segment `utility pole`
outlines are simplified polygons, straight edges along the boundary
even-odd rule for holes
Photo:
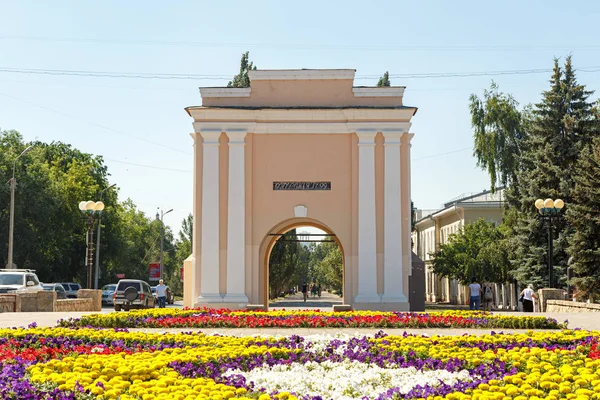
[[[98,218],[97,236],[96,249],[95,270],[94,281],[94,289],[98,289],[99,273],[100,246],[101,221],[101,213]],[[104,192],[117,185],[116,184],[112,184],[100,192],[100,202],[102,202]]]
[[[161,231],[160,252],[160,279],[164,279],[164,224],[163,219],[164,215],[165,215],[173,211],[173,209],[171,209],[165,212],[162,211],[162,209],[157,209],[160,210],[160,215],[158,210],[157,212],[156,219],[161,221]]]
[[[14,204],[15,196],[16,182],[15,173],[17,160],[33,148],[33,145],[30,145],[17,156],[14,161],[13,166],[13,172],[12,177],[10,180],[11,191],[10,204],[9,231],[9,237],[8,260],[8,268],[13,270],[13,255],[14,233]]]

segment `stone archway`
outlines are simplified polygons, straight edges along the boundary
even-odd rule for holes
[[[321,222],[314,219],[303,217],[299,217],[283,221],[272,228],[269,232],[263,239],[260,246],[259,257],[262,266],[261,271],[261,279],[259,279],[259,298],[261,298],[265,307],[268,308],[269,304],[269,279],[269,261],[271,252],[279,237],[270,234],[278,235],[286,233],[293,229],[303,226],[308,226],[316,228],[336,236],[332,236],[342,253],[342,278],[343,286],[346,287],[346,281],[347,259],[342,242],[334,231],[329,227]],[[345,304],[346,291],[344,288],[342,298]]]
[[[411,273],[410,166],[411,119],[418,109],[403,104],[404,87],[354,87],[355,70],[259,70],[249,72],[251,83],[249,88],[201,88],[202,105],[185,109],[193,119],[194,133],[194,234],[191,259],[184,270],[184,305],[241,308],[266,303],[266,262],[275,239],[268,234],[303,225],[314,226],[336,234],[344,255],[344,303],[358,309],[408,310],[408,281]]]

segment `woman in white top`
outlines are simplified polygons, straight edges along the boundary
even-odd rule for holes
[[[533,285],[529,284],[528,287],[523,290],[520,295],[523,299],[523,311],[526,312],[533,312],[534,308],[534,306],[533,299],[537,299],[537,297],[533,289]]]

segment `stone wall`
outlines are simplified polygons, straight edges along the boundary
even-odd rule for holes
[[[56,312],[68,312],[91,311],[100,311],[95,309],[94,308],[94,300],[90,298],[79,298],[75,299],[62,299],[56,301]]]
[[[36,293],[37,301],[37,310],[35,311],[42,312],[52,312],[56,311],[57,294],[53,291],[40,291]]]
[[[565,300],[565,291],[561,289],[544,288],[544,289],[538,289],[539,312],[546,312],[546,305],[549,300]]]
[[[19,312],[37,312],[37,293],[20,293],[19,296],[21,300],[21,306],[19,310],[16,311]]]
[[[547,312],[560,313],[568,313],[595,312],[600,312],[600,304],[578,302],[559,300],[548,300],[547,305]]]
[[[102,307],[102,292],[99,290],[93,290],[83,289],[78,291],[78,299],[73,299],[57,300],[55,291],[41,291],[32,293],[4,294],[0,294],[0,312],[52,312],[61,311],[65,312],[78,311],[87,311],[94,312],[101,311]]]
[[[102,307],[102,291],[93,289],[79,289],[78,292],[78,299],[92,299],[91,308],[80,311],[101,311]]]
[[[14,312],[19,311],[21,307],[20,296],[16,294],[2,294],[0,297],[0,312]]]

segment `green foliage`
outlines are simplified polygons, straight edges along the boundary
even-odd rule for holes
[[[492,193],[499,184],[505,186],[516,181],[516,174],[518,169],[521,150],[521,144],[525,136],[522,124],[521,114],[517,109],[518,104],[512,96],[498,91],[498,87],[493,81],[489,90],[484,90],[483,100],[474,94],[470,95],[470,109],[472,125],[474,132],[474,155],[477,159],[477,165],[489,173]]]
[[[523,142],[521,155],[515,183],[505,192],[508,208],[512,214],[509,225],[511,232],[508,246],[511,251],[510,259],[514,267],[513,276],[523,282],[530,282],[537,286],[547,284],[548,271],[547,262],[547,235],[534,204],[537,198],[562,198],[568,206],[575,201],[573,197],[574,177],[573,171],[581,151],[598,132],[598,120],[594,116],[593,105],[587,100],[591,93],[577,83],[571,63],[571,58],[567,57],[563,71],[555,59],[550,89],[544,92],[541,102],[535,105],[525,117],[524,124],[527,128],[528,134]],[[554,224],[554,276],[558,277],[560,284],[564,283],[568,257],[566,250],[572,231],[563,220]]]
[[[343,290],[343,257],[340,247],[334,242],[325,242],[316,247],[320,248],[320,253],[311,253],[311,261],[314,260],[315,268],[313,273],[314,275],[314,281],[319,282],[322,286],[335,293],[341,294]]]
[[[269,257],[269,293],[270,299],[277,298],[280,294],[285,292],[297,284],[298,273],[297,269],[300,264],[300,255],[304,247],[299,242],[291,241],[297,239],[295,229],[288,232],[275,243]]]
[[[184,262],[192,253],[193,227],[193,217],[190,213],[182,222],[182,227],[179,233],[179,238],[174,242],[175,253],[172,267],[173,269],[167,276],[167,283],[175,294],[183,294],[183,286],[181,281],[180,270]]]
[[[507,281],[509,268],[508,253],[503,240],[504,232],[493,224],[480,219],[475,222],[464,226],[456,233],[450,236],[448,243],[441,245],[439,250],[435,252],[432,264],[433,270],[436,274],[456,279],[462,283],[467,285],[474,276],[479,282],[486,281],[501,283]]]
[[[17,184],[15,197],[14,262],[18,267],[35,269],[42,282],[75,281],[87,286],[87,269],[85,265],[86,234],[87,225],[78,208],[78,203],[83,200],[99,200],[100,192],[109,186],[107,169],[101,157],[81,152],[64,143],[56,142],[49,143],[35,142],[33,149],[18,160],[15,173]],[[116,273],[123,273],[129,278],[149,280],[148,263],[160,260],[160,222],[146,216],[129,200],[118,203],[118,189],[105,191],[102,199],[106,206],[101,219],[100,263],[101,271],[100,285],[116,282]],[[31,143],[26,143],[17,131],[0,131],[0,182],[7,182],[12,175],[13,160]],[[168,284],[177,286],[181,256],[177,257],[171,229],[165,228],[165,273]],[[7,206],[0,208],[0,227],[9,227],[10,186],[0,183],[0,204]],[[8,229],[0,229],[0,265],[5,266],[8,250]],[[179,253],[191,252],[191,246],[180,245]],[[96,229],[94,229],[94,244],[96,241]]]
[[[249,62],[249,53],[247,50],[242,56],[240,64],[240,69],[238,74],[234,76],[233,80],[228,83],[227,87],[238,88],[245,88],[250,87],[250,79],[248,75],[248,71],[252,70],[256,70],[256,66],[254,66],[253,62]]]
[[[597,298],[600,294],[600,136],[596,136],[592,143],[584,149],[573,173],[575,184],[572,195],[573,203],[568,205],[567,214],[567,219],[574,233],[570,238],[569,246],[567,250],[572,258],[572,266],[577,276],[573,281],[578,290],[589,296]]]
[[[381,76],[376,86],[379,87],[387,87],[391,86],[391,82],[389,78],[389,74],[387,70],[382,77]]]
[[[298,236],[294,229],[276,242],[271,253],[269,261],[269,288],[270,298],[275,298],[289,289],[296,286],[300,286],[304,283],[320,283],[322,288],[341,294],[343,287],[343,271],[342,252],[336,242],[311,243],[307,245],[302,243],[289,241],[289,239],[296,240]]]

